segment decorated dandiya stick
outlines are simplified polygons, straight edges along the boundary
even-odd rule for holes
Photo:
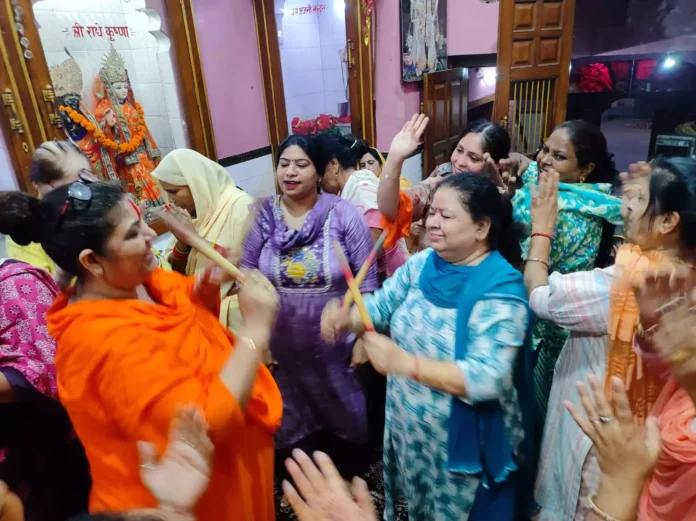
[[[361,294],[346,257],[340,245],[337,241],[334,241],[334,245],[336,253],[350,291],[357,307],[366,330],[367,331],[374,331],[374,327],[366,308]]]
[[[375,261],[378,254],[384,243],[389,231],[385,229],[378,239],[363,265],[356,276],[355,281],[359,289],[360,288],[371,266]],[[352,305],[353,301],[353,297],[349,289],[344,296],[343,305],[348,307]]]
[[[189,230],[182,227],[166,210],[160,212],[160,216],[170,227],[177,229],[177,234],[183,238],[185,243],[197,250],[236,280],[240,282],[244,282],[244,276],[242,272],[220,253],[214,249],[214,247],[196,233],[193,233]]]

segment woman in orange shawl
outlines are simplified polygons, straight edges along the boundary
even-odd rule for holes
[[[156,261],[150,250],[155,234],[143,221],[138,210],[117,185],[79,182],[53,190],[41,201],[19,191],[4,194],[0,219],[13,219],[26,228],[62,270],[77,277],[77,284],[58,297],[48,314],[48,331],[57,341],[56,361],[59,395],[86,450],[93,476],[89,511],[119,511],[157,507],[156,500],[140,480],[137,441],[152,442],[160,452],[166,447],[168,429],[178,405],[194,404],[204,413],[216,451],[210,485],[197,507],[198,520],[274,521],[273,484],[274,432],[280,424],[282,408],[279,392],[269,372],[260,364],[275,318],[278,300],[270,283],[257,273],[249,274],[240,293],[240,305],[245,321],[244,337],[234,338],[214,314],[223,277],[216,270],[207,270],[192,279],[156,268]]]

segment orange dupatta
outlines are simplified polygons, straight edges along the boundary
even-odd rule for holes
[[[638,245],[624,244],[618,251],[615,264],[617,275],[611,289],[610,303],[608,355],[606,377],[606,392],[611,393],[611,376],[617,376],[625,382],[633,413],[640,421],[644,422],[664,385],[664,379],[662,375],[644,371],[642,358],[633,351],[633,338],[639,323],[639,310],[633,289],[633,282],[637,280],[649,269],[666,263],[673,265],[672,261],[662,253],[656,251],[642,252]]]
[[[651,415],[657,417],[662,439],[663,447],[655,468],[643,491],[639,509],[639,520],[644,521],[656,521],[691,520],[696,519],[696,490],[693,486],[696,476],[696,432],[693,427],[696,416],[696,409],[690,396],[672,380],[668,380],[656,403]]]
[[[393,248],[400,239],[409,237],[411,228],[413,213],[413,202],[406,192],[400,190],[400,197],[399,208],[396,221],[392,223],[387,220],[384,216],[381,217],[380,226],[385,230],[389,230],[385,239],[384,248],[386,250]]]

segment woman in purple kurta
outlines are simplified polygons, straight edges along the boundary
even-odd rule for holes
[[[322,156],[312,138],[294,135],[279,147],[277,176],[283,195],[270,197],[261,202],[259,212],[245,244],[241,266],[258,269],[273,282],[279,292],[281,305],[270,346],[276,366],[274,375],[282,395],[284,407],[282,424],[276,435],[276,448],[280,451],[279,460],[293,448],[328,451],[346,474],[360,472],[353,464],[358,460],[354,448],[368,444],[365,396],[358,377],[350,367],[354,338],[347,337],[334,344],[323,342],[320,333],[320,318],[324,307],[330,299],[344,296],[347,287],[332,244],[337,240],[343,249],[354,273],[364,264],[372,247],[372,239],[366,222],[350,203],[332,195],[318,193],[319,172],[325,171]],[[374,291],[378,286],[376,268],[372,267],[361,288],[365,292]]]

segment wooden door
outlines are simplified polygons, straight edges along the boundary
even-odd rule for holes
[[[292,121],[297,117],[301,121],[308,122],[323,114],[336,116],[335,106],[327,102],[324,109],[319,112],[314,105],[310,110],[305,106],[299,107],[295,101],[299,96],[316,98],[332,92],[311,91],[317,86],[312,82],[311,73],[315,68],[316,39],[308,38],[315,44],[307,44],[298,49],[296,41],[303,31],[302,24],[294,25],[293,18],[324,16],[338,5],[327,5],[314,0],[300,7],[288,0],[253,0],[269,136],[274,158],[278,146],[289,133]],[[340,124],[342,131],[365,140],[372,146],[375,142],[375,125],[373,100],[372,25],[374,1],[370,0],[346,0],[339,5],[345,5],[345,45],[344,50],[350,122]],[[321,62],[332,61],[339,67],[338,53],[328,52],[321,55]],[[343,43],[342,27],[332,35]],[[323,53],[334,45],[335,41],[320,45]],[[287,22],[295,26],[292,31],[287,31]],[[303,60],[297,61],[297,50],[301,53]],[[304,27],[316,25],[313,20]],[[298,76],[302,82],[298,84]]]
[[[513,150],[527,154],[533,154],[555,126],[565,120],[573,37],[576,0],[501,0],[499,20],[497,79],[495,106],[496,119],[508,129],[512,138]]]
[[[468,99],[468,68],[460,68],[424,74],[424,90],[423,113],[431,119],[425,133],[423,147],[424,169],[424,177],[429,176],[434,169],[441,164],[449,161],[451,154],[465,129],[467,125]]]

